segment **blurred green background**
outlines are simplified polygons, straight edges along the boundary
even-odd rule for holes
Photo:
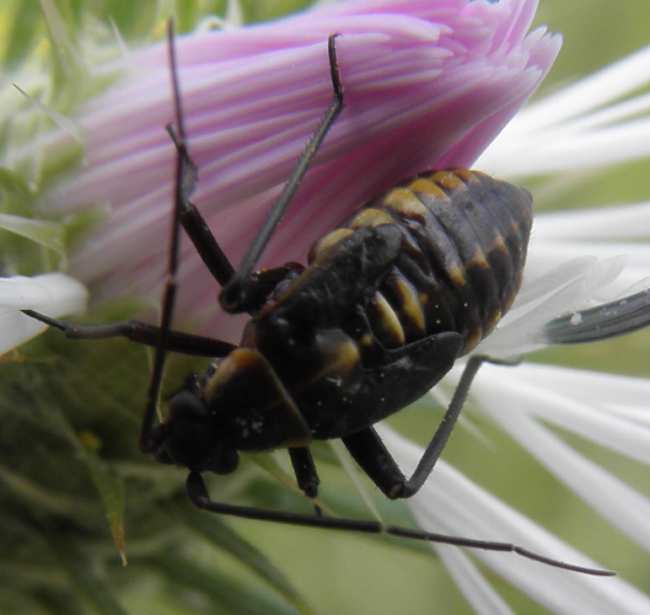
[[[141,458],[134,444],[142,396],[146,383],[146,352],[121,342],[104,343],[100,353],[95,346],[68,343],[48,333],[5,361],[0,370],[2,432],[0,436],[0,613],[158,613],[163,615],[288,613],[465,614],[471,610],[431,550],[413,544],[242,521],[221,520],[189,510],[180,491],[184,472],[156,467]],[[494,445],[491,450],[462,428],[456,430],[444,458],[490,491],[647,592],[650,588],[650,556],[608,525],[492,425],[474,414],[472,419]],[[542,88],[542,95],[650,42],[650,4],[645,0],[592,0],[588,3],[542,0],[537,21],[564,34],[564,46],[558,62]],[[161,29],[162,20],[175,9],[179,30],[191,28],[200,15],[223,12],[224,2],[192,1],[126,2],[122,0],[69,0],[56,3],[69,24],[83,24],[89,12],[103,20],[113,19],[127,41]],[[650,198],[647,165],[647,161],[587,177],[540,208],[556,208],[639,200]],[[611,342],[539,353],[537,360],[647,376],[650,331]],[[38,1],[3,0],[0,43],[6,70],[19,68],[23,59],[46,35]],[[271,506],[305,509],[304,501],[249,462],[236,478],[214,480],[213,490],[225,499],[236,497]],[[366,516],[357,493],[325,447],[318,449],[324,499],[339,510]],[[564,433],[565,439],[649,496],[647,469]],[[418,442],[432,430],[439,414],[426,402],[397,415],[390,423]],[[267,19],[310,4],[296,0],[244,0],[246,21]],[[487,570],[486,575],[517,613],[538,614],[547,612]],[[123,520],[129,566],[122,568],[105,518],[107,514],[118,539]],[[388,517],[409,523],[404,504],[388,504],[376,498]],[[109,320],[129,312],[129,306],[119,304],[91,317]],[[169,373],[172,382],[188,372],[187,360],[176,359]]]

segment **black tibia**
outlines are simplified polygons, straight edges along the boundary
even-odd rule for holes
[[[225,286],[234,274],[234,269],[212,233],[208,225],[194,204],[190,202],[189,198],[194,189],[197,175],[196,167],[189,154],[185,141],[178,138],[172,126],[168,126],[167,130],[177,150],[177,155],[182,165],[181,174],[182,179],[181,183],[179,220],[202,260],[214,278],[218,281],[221,286]]]
[[[180,221],[184,229],[194,245],[199,255],[212,275],[223,288],[232,277],[234,270],[229,260],[214,237],[207,224],[194,205],[190,202],[186,201],[180,215]]]
[[[314,498],[317,496],[319,480],[313,458],[308,448],[303,447],[297,448],[289,448],[289,453],[299,488],[303,491],[308,498]]]
[[[119,337],[123,337],[140,344],[157,347],[159,342],[160,328],[137,320],[122,321],[104,325],[77,325],[55,319],[31,310],[23,310],[23,313],[61,331],[70,339],[105,339]],[[195,356],[218,357],[224,357],[237,347],[227,342],[181,332],[170,330],[167,337],[166,350]]]
[[[328,49],[330,68],[330,77],[332,82],[333,98],[325,113],[298,160],[280,195],[270,211],[267,218],[249,247],[233,277],[221,293],[220,300],[222,307],[227,311],[233,313],[244,311],[241,306],[248,304],[249,277],[265,248],[274,230],[282,217],[298,188],[319,148],[343,107],[343,90],[340,79],[336,55],[335,39],[338,35],[330,35],[328,42]]]
[[[211,500],[201,476],[198,472],[190,472],[186,484],[187,493],[193,504],[199,508],[211,512],[238,517],[285,524],[363,533],[368,534],[385,534],[399,537],[483,550],[509,552],[555,567],[596,576],[613,576],[612,571],[582,567],[551,559],[510,543],[476,540],[469,538],[445,535],[414,529],[382,524],[376,521],[300,514],[287,511],[278,511],[224,503]]]
[[[476,356],[469,359],[449,406],[433,437],[427,446],[411,478],[406,480],[395,461],[371,426],[352,435],[343,438],[343,442],[357,462],[388,498],[406,498],[415,494],[422,486],[432,471],[445,446],[452,431],[468,394],[471,383],[482,362],[489,359]]]

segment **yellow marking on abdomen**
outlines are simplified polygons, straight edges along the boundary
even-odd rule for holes
[[[376,292],[371,302],[378,317],[381,322],[382,331],[392,339],[390,341],[393,346],[399,346],[404,344],[406,340],[405,334],[399,319],[397,315],[390,304],[380,292]]]
[[[459,266],[451,266],[446,270],[449,277],[453,284],[457,287],[461,287],[465,286],[466,282],[465,273],[463,268]]]
[[[425,316],[422,309],[422,306],[418,299],[418,295],[414,288],[403,278],[395,278],[392,282],[394,288],[399,296],[400,306],[405,315],[408,319],[421,333],[425,333],[426,329],[426,323]]]
[[[483,251],[480,247],[477,247],[474,253],[470,259],[466,264],[466,268],[476,267],[482,269],[489,269],[490,266]]]
[[[487,322],[485,326],[485,332],[486,334],[492,331],[496,326],[499,321],[502,317],[502,311],[497,308],[489,317]]]
[[[347,340],[339,343],[332,349],[328,349],[328,354],[327,359],[320,370],[311,378],[311,381],[317,381],[326,377],[339,376],[344,379],[358,364],[360,360],[360,353],[357,344],[352,340]]]
[[[423,221],[427,211],[425,206],[409,188],[397,188],[390,191],[383,200],[383,204],[395,212],[407,218],[417,218]]]
[[[353,229],[357,229],[361,227],[376,226],[384,224],[391,224],[395,222],[391,216],[386,212],[382,210],[373,208],[364,208],[349,222],[349,227]]]
[[[456,189],[460,186],[463,185],[463,181],[454,173],[450,171],[440,171],[433,174],[432,180],[445,189],[450,191]]]
[[[347,237],[351,235],[354,231],[348,228],[338,228],[323,237],[315,243],[310,252],[309,261],[313,260]]]
[[[427,178],[422,177],[414,180],[407,187],[407,189],[416,192],[422,193],[435,198],[439,198],[443,199],[447,197],[446,193],[438,186],[434,182]]]
[[[508,250],[507,246],[503,237],[500,233],[497,233],[495,237],[494,243],[490,249],[490,251],[495,251],[499,252],[503,254],[508,254]]]
[[[483,337],[483,333],[480,327],[469,332],[466,338],[465,346],[462,352],[466,353],[474,349],[479,343]]]
[[[471,170],[462,168],[457,168],[452,171],[456,175],[465,182],[468,182],[476,177],[474,173]]]

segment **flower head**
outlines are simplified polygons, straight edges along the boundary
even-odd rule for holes
[[[379,191],[416,172],[430,168],[469,165],[537,87],[559,50],[560,38],[540,29],[527,33],[537,2],[510,0],[493,4],[481,1],[417,2],[364,0],[330,5],[276,22],[238,30],[198,32],[177,39],[183,104],[191,153],[200,171],[195,201],[231,260],[236,264],[281,187],[332,96],[327,53],[327,36],[337,32],[336,48],[345,95],[345,109],[333,127],[264,256],[267,264],[303,259],[313,241]],[[110,200],[112,214],[93,239],[84,243],[72,260],[72,271],[87,283],[101,281],[104,294],[126,288],[148,292],[160,282],[167,247],[161,241],[169,220],[174,149],[162,127],[173,119],[165,48],[162,44],[128,54],[128,76],[103,96],[89,103],[78,119],[87,140],[85,169],[47,195],[46,210],[77,211],[89,203]],[[181,306],[214,310],[216,288],[189,245],[183,255]],[[211,333],[235,340],[239,337],[228,322],[215,329],[212,322]],[[49,147],[61,147],[60,138],[54,138]]]
[[[200,170],[194,199],[228,255],[235,263],[259,225],[331,97],[326,41],[335,31],[346,109],[334,126],[264,258],[265,264],[303,259],[310,244],[373,194],[422,169],[471,164],[536,88],[558,52],[560,39],[541,30],[527,33],[538,3],[528,0],[361,0],[334,4],[275,23],[219,32],[199,31],[178,40],[181,86],[191,153]],[[52,157],[80,137],[85,143],[84,168],[41,195],[37,211],[44,215],[77,213],[99,202],[110,202],[110,217],[72,254],[72,272],[93,287],[95,300],[119,293],[149,294],[160,285],[165,265],[175,149],[162,127],[173,120],[167,61],[163,44],[128,53],[120,61],[100,66],[100,73],[124,72],[123,78],[101,96],[88,102],[76,117],[75,130],[56,116],[59,129],[13,154],[16,160],[38,151]],[[590,505],[637,540],[647,535],[647,499],[570,448],[540,423],[541,419],[645,463],[648,437],[642,408],[648,382],[622,378],[607,381],[618,395],[575,397],[571,382],[596,390],[602,383],[598,375],[561,371],[523,365],[515,370],[484,367],[474,390],[484,417],[502,427]],[[499,357],[522,353],[554,341],[565,342],[587,308],[646,288],[639,279],[649,274],[647,252],[617,243],[646,219],[647,205],[628,208],[624,223],[612,232],[612,213],[606,211],[538,217],[524,286],[510,316],[478,349]],[[580,563],[581,556],[470,483],[444,464],[411,505],[423,527],[475,537],[517,541],[544,553]],[[555,612],[603,612],[640,613],[647,609],[647,598],[622,581],[595,581],[544,568],[531,570],[517,560],[498,554],[482,558],[492,570]],[[124,460],[124,445],[108,440],[101,457],[93,430],[76,432],[63,421],[48,422],[38,411],[35,415],[71,446],[100,495],[114,535],[122,535],[122,487],[147,472]],[[530,110],[529,124],[517,123],[485,158],[485,168],[510,169],[502,162],[515,160],[514,175],[552,168],[527,166],[538,159],[521,155],[521,151],[553,151],[566,127],[547,108],[543,114]],[[187,244],[182,257],[180,314],[211,335],[238,340],[240,327],[215,316],[217,287]],[[440,549],[443,560],[476,612],[510,612],[507,605],[462,552]],[[94,415],[106,400],[96,390],[90,412],[82,397],[88,385],[65,360],[60,370],[73,390],[51,402],[76,425],[111,434]],[[190,523],[216,544],[231,551],[275,583],[294,605],[301,604],[292,587],[243,543],[229,535],[217,539],[211,528],[192,517]],[[52,514],[71,509],[84,527],[83,511],[24,481],[21,470],[5,473],[15,493]],[[609,121],[626,117],[623,108],[594,117],[577,115],[594,107],[573,105],[569,135],[585,143]],[[385,429],[386,442],[406,469],[417,461],[418,448]],[[183,478],[163,471],[152,489],[157,503]],[[59,276],[54,287],[66,284],[75,300],[50,314],[81,308],[84,293]],[[130,369],[128,362],[114,354],[93,374]],[[178,553],[173,561],[198,579],[204,571]],[[125,401],[115,404],[117,386],[108,393],[108,411],[123,418]],[[151,501],[137,492],[133,508],[152,516]],[[434,394],[442,400],[459,377],[455,370]],[[12,403],[38,391],[22,384],[12,388]],[[592,489],[586,479],[606,485],[616,502]],[[632,252],[627,268],[609,255]],[[622,159],[598,154],[598,165]],[[587,324],[598,325],[605,315],[599,311]],[[37,307],[40,295],[19,307]],[[558,133],[545,139],[554,119]],[[118,461],[105,468],[102,456]],[[568,167],[553,159],[554,169]],[[253,488],[247,495],[261,500]]]

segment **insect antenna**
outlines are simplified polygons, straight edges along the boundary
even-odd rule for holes
[[[196,171],[187,154],[186,139],[178,78],[177,58],[174,42],[174,24],[171,18],[167,23],[167,46],[174,105],[177,134],[175,134],[170,124],[166,127],[176,146],[176,157],[172,220],[171,224],[169,246],[167,272],[163,294],[159,337],[155,352],[153,366],[147,396],[147,402],[140,434],[140,447],[143,452],[154,452],[158,445],[159,432],[154,431],[153,425],[161,386],[167,347],[173,314],[177,289],[177,279],[180,233],[180,215],[183,202],[191,191],[195,182]]]

